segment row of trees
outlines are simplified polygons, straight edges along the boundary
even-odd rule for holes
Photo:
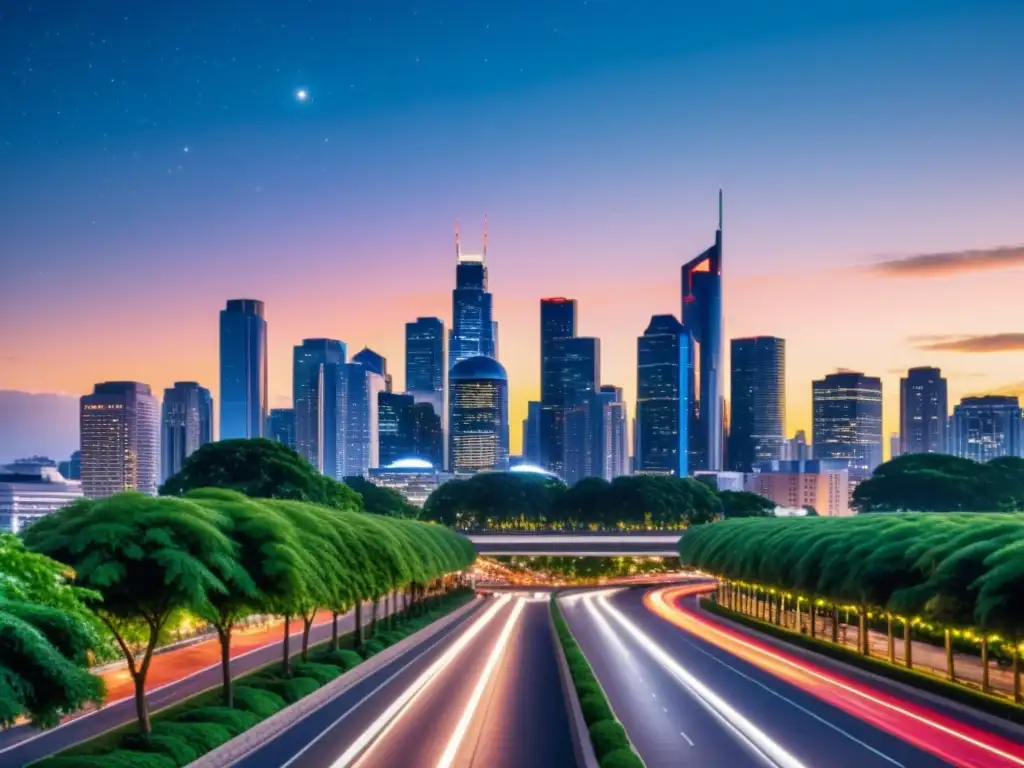
[[[609,482],[599,478],[586,478],[569,488],[559,480],[542,474],[490,472],[478,474],[466,479],[449,481],[434,491],[424,504],[424,517],[458,529],[617,529],[680,529],[692,524],[708,522],[722,516],[722,505],[714,491],[706,485],[690,478],[644,475],[622,476]]]
[[[853,506],[863,512],[882,512],[905,511],[936,512],[976,511],[1003,512],[1024,510],[1024,459],[1016,457],[1001,457],[984,463],[942,454],[908,454],[884,463],[875,469],[871,478],[858,485],[853,496]]]
[[[684,533],[678,545],[682,563],[716,575],[724,579],[724,599],[730,606],[764,606],[777,617],[789,605],[799,611],[802,603],[808,607],[813,631],[815,612],[830,611],[834,641],[839,609],[852,609],[858,614],[860,653],[869,654],[867,623],[870,614],[885,617],[890,661],[894,660],[893,620],[904,623],[904,662],[912,667],[911,627],[914,622],[934,623],[944,632],[949,678],[953,678],[952,633],[978,640],[984,669],[983,688],[988,689],[989,642],[999,642],[1013,661],[1015,700],[1021,702],[1019,644],[1024,638],[1024,515],[979,513],[939,515],[909,513],[897,515],[864,515],[840,518],[746,519],[693,528]]]
[[[201,488],[177,497],[154,498],[128,493],[97,501],[81,500],[35,523],[23,536],[26,549],[57,562],[64,574],[74,573],[78,604],[86,604],[121,649],[133,679],[140,731],[150,733],[149,713],[144,692],[148,670],[163,629],[174,612],[186,609],[215,627],[221,644],[225,706],[234,704],[229,661],[233,629],[240,620],[255,613],[284,616],[283,668],[287,675],[290,661],[289,637],[292,620],[302,622],[302,654],[305,661],[311,625],[319,610],[334,612],[333,646],[338,647],[338,615],[355,607],[357,643],[362,640],[362,602],[372,600],[374,625],[379,601],[391,594],[393,614],[396,592],[408,590],[415,603],[431,583],[472,563],[476,553],[468,539],[435,525],[363,514],[351,498],[338,493],[330,497],[331,506],[281,499],[252,499],[234,490]],[[0,709],[26,712],[41,722],[51,722],[53,709],[39,709],[31,699],[11,697],[0,676]],[[89,616],[69,609],[64,614],[82,630],[80,645],[67,647],[63,657],[80,665],[87,655]],[[95,690],[64,697],[58,711],[76,708]]]

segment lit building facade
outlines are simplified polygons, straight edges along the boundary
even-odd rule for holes
[[[64,478],[57,468],[48,463],[21,461],[0,468],[0,533],[18,533],[37,520],[83,497],[82,484],[78,482]]]
[[[369,478],[374,484],[397,491],[411,504],[422,507],[431,493],[451,477],[440,471],[428,461],[416,458],[400,459],[400,460],[369,471]]]
[[[449,373],[450,425],[450,446],[449,453],[452,473],[469,473],[487,470],[504,470],[508,468],[509,457],[508,402],[508,381],[504,368],[493,358],[478,356],[457,362]]]
[[[346,345],[340,340],[318,338],[307,339],[293,348],[293,401],[295,450],[320,472],[339,481],[344,477],[346,412]]]
[[[947,396],[947,381],[938,368],[920,367],[909,369],[907,375],[900,380],[900,454],[931,453],[945,453],[949,450],[947,433],[949,420]]]
[[[428,402],[432,404],[438,416],[444,417],[444,397],[446,358],[444,324],[440,319],[432,317],[420,317],[415,322],[405,323],[405,391],[414,397],[417,402]]]
[[[195,382],[177,382],[170,388],[165,388],[161,411],[161,482],[180,472],[186,460],[193,452],[213,440],[213,401],[209,390]]]
[[[453,367],[463,360],[477,356],[496,357],[496,324],[492,315],[492,296],[488,291],[488,283],[486,259],[487,245],[486,223],[485,221],[483,253],[478,255],[462,253],[457,228],[455,240],[457,262],[456,271],[456,286],[453,292],[453,324],[450,332],[449,347],[449,366]]]
[[[372,372],[378,374],[384,382],[386,392],[392,392],[392,378],[387,369],[387,362],[386,358],[368,347],[365,347],[353,356],[352,362],[360,363]]]
[[[964,397],[954,409],[952,420],[952,454],[979,462],[985,462],[995,458],[1007,456],[1019,457],[1023,455],[1021,442],[1022,412],[1017,396],[989,396]]]
[[[719,222],[714,244],[682,267],[682,323],[692,339],[692,354],[695,383],[690,398],[689,466],[692,470],[723,470],[724,452],[724,355],[722,281],[723,246],[722,241],[722,195],[719,191]]]
[[[346,393],[344,447],[344,476],[366,476],[369,469],[379,466],[379,444],[378,395],[387,390],[383,376],[360,363],[354,361],[345,366],[345,389]]]
[[[663,474],[684,477],[689,473],[688,408],[693,385],[693,348],[690,334],[673,315],[655,315],[638,343],[637,398],[635,430],[634,474]]]
[[[746,489],[771,500],[780,508],[795,509],[811,506],[820,516],[850,516],[852,512],[849,506],[850,482],[849,473],[844,460],[832,461],[811,460],[807,461],[773,461],[759,465],[756,472],[747,476]]]
[[[558,343],[577,336],[577,300],[561,297],[542,299],[540,303],[540,348],[541,408],[539,426],[539,465],[561,476],[565,471],[563,442],[566,428],[565,420],[568,405],[563,356],[566,348]]]
[[[295,410],[291,408],[282,408],[278,409],[271,409],[269,413],[267,429],[265,433],[268,438],[287,446],[293,450],[296,450],[295,421]]]
[[[803,461],[813,459],[813,449],[811,444],[807,440],[805,430],[798,430],[793,437],[785,441],[780,459],[792,461]]]
[[[750,472],[755,465],[782,458],[782,449],[785,438],[785,340],[777,337],[763,336],[759,337],[732,339],[731,344],[731,378],[728,450],[729,464],[733,471]]]
[[[219,440],[263,437],[268,410],[267,325],[262,301],[247,299],[228,300],[225,310],[220,313],[220,422]]]
[[[136,491],[149,495],[156,495],[158,486],[160,419],[158,405],[148,385],[136,382],[107,382],[94,385],[93,393],[80,398],[80,428],[82,475],[82,489],[85,496],[94,499],[105,498],[123,491]]]
[[[387,466],[401,459],[419,457],[416,452],[413,419],[413,408],[415,401],[412,395],[387,392],[380,392],[378,396],[379,456],[379,466]]]
[[[880,379],[857,372],[844,371],[828,375],[812,384],[813,427],[813,450],[815,459],[839,460],[847,463],[850,482],[858,482],[868,478],[882,461],[882,389]]]
[[[629,445],[626,422],[626,404],[623,398],[622,389],[613,385],[601,385],[596,396],[601,406],[600,434],[599,438],[600,468],[599,476],[609,481],[619,476],[629,474]]]

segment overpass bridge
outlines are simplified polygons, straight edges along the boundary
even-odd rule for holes
[[[481,555],[583,556],[658,556],[669,557],[678,555],[676,547],[680,534],[675,532],[601,533],[578,532],[568,533],[555,533],[547,532],[510,534],[485,532],[475,532],[467,534]]]

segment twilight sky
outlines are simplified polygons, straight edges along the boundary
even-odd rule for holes
[[[885,431],[897,430],[899,373],[910,365],[937,364],[950,376],[951,399],[978,392],[1024,391],[1024,246],[1024,5],[1018,0],[883,0],[666,2],[662,0],[440,0],[166,3],[108,0],[102,3],[3,3],[0,17],[0,389],[80,394],[100,380],[137,379],[161,390],[176,380],[197,380],[217,392],[217,313],[227,298],[253,297],[268,304],[271,405],[290,405],[291,347],[304,337],[340,337],[353,353],[367,344],[388,357],[398,388],[403,385],[403,323],[423,314],[450,320],[454,274],[453,219],[459,216],[465,250],[475,249],[488,213],[490,278],[500,330],[500,356],[511,382],[513,450],[518,450],[526,404],[539,390],[539,307],[541,296],[564,295],[580,300],[580,333],[602,338],[602,380],[622,386],[633,409],[637,338],[653,313],[679,312],[679,266],[713,240],[717,188],[725,187],[725,304],[727,336],[779,334],[788,344],[788,431],[810,427],[810,380],[843,366],[883,376]]]

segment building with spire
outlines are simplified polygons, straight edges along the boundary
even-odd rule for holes
[[[453,292],[453,304],[452,325],[449,338],[449,368],[470,357],[482,356],[494,358],[496,354],[495,342],[497,325],[493,319],[492,296],[488,291],[487,268],[487,222],[485,217],[484,225],[483,252],[479,254],[462,253],[457,221],[455,231],[455,246],[457,262],[456,273],[456,286]]]
[[[724,455],[724,352],[722,290],[723,230],[723,195],[719,189],[719,219],[714,244],[682,267],[682,323],[690,335],[693,345],[694,372],[696,381],[689,407],[689,470],[719,471],[723,469]]]

